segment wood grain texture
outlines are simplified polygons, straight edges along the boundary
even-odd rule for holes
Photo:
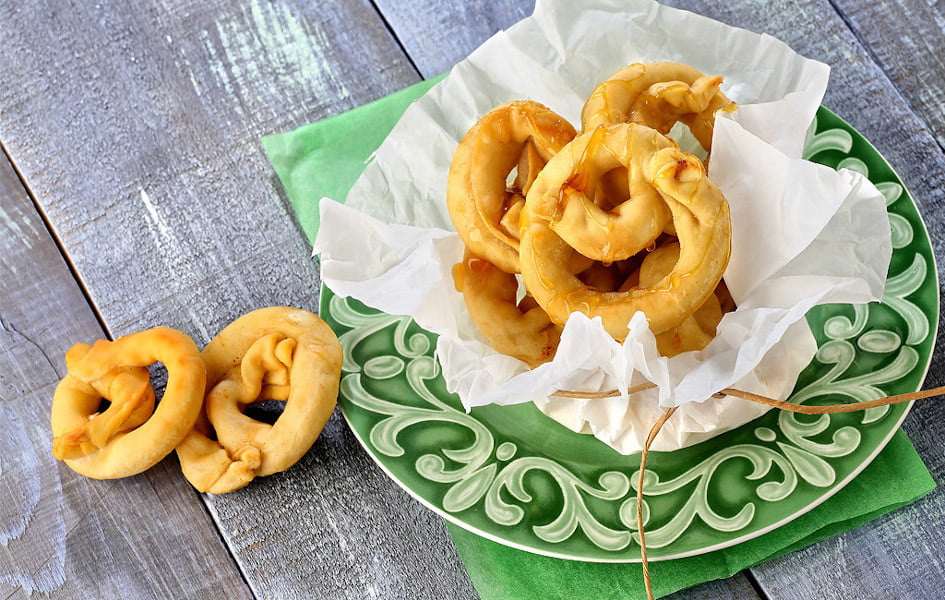
[[[945,147],[945,113],[942,109],[942,99],[945,95],[945,9],[940,1],[896,0],[877,3],[848,0],[833,0],[833,4],[888,77],[900,91],[911,108],[927,125],[940,146]]]
[[[752,586],[748,578],[742,575],[737,575],[724,580],[712,581],[666,596],[664,600],[752,600],[761,598]]]
[[[238,6],[177,0],[157,6],[138,2],[63,7],[55,3],[0,7],[0,135],[52,223],[111,331],[121,333],[161,323],[183,328],[202,343],[238,314],[269,303],[317,307],[317,272],[283,202],[256,140],[261,136],[336,113],[417,81],[416,75],[366,1],[270,4],[257,0]],[[368,460],[336,414],[313,451],[295,468],[230,496],[206,499],[213,515],[257,595],[264,597],[462,598],[475,596],[438,519],[393,486]],[[676,3],[721,20],[780,37],[804,54],[828,62],[835,71],[826,103],[873,140],[903,177],[927,216],[938,257],[942,249],[943,156],[919,119],[907,108],[915,91],[885,76],[826,2],[692,2]],[[945,514],[945,499],[939,493],[877,523],[755,569],[755,575],[772,598],[863,598],[882,590],[900,598],[936,597],[940,591],[942,535],[935,529]],[[504,2],[466,8],[427,1],[409,5],[377,0],[387,19],[424,77],[442,72],[491,34],[531,11],[531,2]],[[160,593],[182,598],[166,577],[149,583],[145,568],[111,581],[99,557],[75,554],[73,570],[104,579],[102,597]],[[1,310],[7,326],[0,348],[12,366],[40,362],[30,343],[75,310],[50,298],[50,321],[28,331]],[[931,402],[917,407],[906,427],[939,482],[945,477],[945,462],[934,431],[944,412]],[[176,467],[171,460],[152,474],[118,483],[93,483],[106,489],[109,501],[148,486],[159,488]],[[757,598],[743,577],[682,592],[678,598]],[[109,511],[80,521],[76,539],[103,540],[136,515],[121,521]],[[32,397],[20,373],[13,384],[0,356],[0,392]],[[112,563],[145,561],[141,544],[129,542],[108,556]],[[71,337],[62,337],[62,350],[39,344],[42,352],[58,357]],[[942,385],[945,373],[934,366],[928,385]],[[203,545],[189,540],[176,540],[188,552]],[[16,311],[34,308],[28,299],[20,299]],[[206,583],[186,576],[182,586]],[[942,112],[932,98],[928,110]]]
[[[101,328],[6,157],[0,153],[0,424],[0,543],[0,597],[29,597],[32,592],[43,592],[51,598],[107,597],[162,598],[203,596],[218,592],[234,598],[247,598],[251,595],[199,498],[173,466],[163,465],[144,476],[113,482],[94,481],[78,475],[52,458],[49,413],[53,391],[64,371],[63,353],[76,341],[91,341],[104,336]]]
[[[440,0],[420,0],[413,2],[404,2],[400,0],[374,0],[376,4],[415,65],[425,79],[446,72],[492,35],[531,14],[534,9],[534,0],[523,1],[515,0],[474,0],[466,2],[444,2]]]
[[[109,329],[117,335],[161,323],[183,329],[202,345],[236,316],[262,306],[284,304],[315,310],[318,303],[318,273],[257,138],[329,116],[397,90],[419,79],[369,4],[363,1],[301,2],[194,3],[181,0],[163,3],[129,2],[80,3],[66,10],[55,3],[0,7],[1,80],[20,82],[0,90],[0,136],[63,244]],[[256,596],[270,598],[468,598],[476,597],[440,519],[416,503],[379,472],[336,415],[309,456],[291,470],[228,496],[204,498]]]

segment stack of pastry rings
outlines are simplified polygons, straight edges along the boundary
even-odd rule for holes
[[[594,89],[582,110],[582,134],[544,105],[528,100],[498,105],[479,120],[462,139],[452,161],[448,179],[447,203],[451,218],[466,247],[464,259],[453,268],[455,288],[462,293],[472,321],[494,349],[535,367],[553,358],[563,325],[573,311],[600,318],[605,329],[618,341],[625,339],[630,318],[637,310],[645,313],[661,353],[668,356],[702,348],[712,339],[723,313],[735,308],[721,280],[730,255],[731,227],[727,201],[708,177],[703,161],[683,151],[666,134],[681,121],[709,153],[716,111],[731,111],[735,105],[720,91],[721,77],[706,76],[691,67],[675,63],[630,64]]]
[[[164,326],[133,333],[116,340],[74,345],[66,354],[67,372],[55,391],[51,413],[54,456],[82,475],[102,479],[130,476],[145,471],[176,449],[186,478],[201,492],[224,493],[243,487],[254,478],[285,470],[299,460],[315,441],[335,407],[342,360],[341,345],[327,324],[310,312],[285,306],[255,310],[231,323],[200,352],[192,340],[182,332]],[[285,401],[285,408],[273,426],[242,414],[247,405],[268,400]],[[147,366],[162,362],[167,370],[167,385],[157,406]]]

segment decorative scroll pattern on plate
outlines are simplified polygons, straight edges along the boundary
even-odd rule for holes
[[[432,353],[432,338],[406,318],[387,315],[328,294],[327,310],[345,350],[341,400],[353,428],[378,461],[412,461],[412,473],[433,485],[419,492],[419,485],[394,478],[446,517],[502,540],[506,531],[515,531],[514,544],[537,551],[594,560],[634,560],[639,556],[636,515],[637,458],[602,465],[591,475],[583,468],[542,455],[522,439],[509,439],[435,390],[440,371]],[[665,557],[719,547],[685,540],[696,529],[714,531],[724,547],[804,511],[802,505],[839,489],[837,485],[871,459],[898,424],[905,408],[880,407],[851,415],[805,416],[775,411],[741,428],[740,437],[701,443],[686,466],[663,470],[657,453],[644,476],[644,517],[650,551],[666,550]],[[865,401],[887,395],[927,362],[936,309],[911,296],[936,284],[926,232],[914,228],[917,215],[900,182],[874,175],[872,179],[886,199],[890,214],[894,256],[883,303],[864,306],[835,305],[818,308],[808,317],[820,348],[791,398],[795,402]],[[810,131],[805,157],[871,176],[867,160],[882,159],[835,116],[822,110],[818,119],[841,124]],[[423,430],[436,422],[463,432],[452,437],[463,443],[420,442]],[[411,400],[379,398],[379,383],[397,380]],[[780,502],[786,507],[779,522],[774,515],[759,519],[759,511]],[[352,410],[373,416],[358,426],[350,419]],[[853,469],[841,459],[861,455]],[[738,490],[723,481],[741,480]],[[863,446],[867,434],[873,447]],[[547,496],[535,497],[539,487]]]

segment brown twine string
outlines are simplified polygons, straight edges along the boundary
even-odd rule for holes
[[[665,423],[676,411],[678,407],[671,407],[665,411],[651,429],[645,442],[641,456],[638,485],[636,511],[638,531],[640,539],[642,566],[645,586],[649,600],[653,600],[648,563],[643,520],[643,492],[645,470],[649,447]]]
[[[945,386],[926,390],[890,396],[870,401],[818,406],[811,406],[787,402],[732,388],[726,388],[712,396],[716,397],[730,395],[761,404],[792,412],[811,415],[831,414],[853,412],[932,397],[945,395]],[[676,411],[678,407],[671,407],[664,412],[650,430],[642,449],[638,480],[636,514],[641,550],[641,559],[644,582],[648,600],[655,600],[652,590],[648,562],[643,521],[643,498],[644,476],[650,446],[666,422]],[[603,392],[578,392],[563,390],[558,390],[551,395],[581,399],[597,399],[621,396],[620,390],[611,390]],[[657,387],[654,383],[646,383],[628,388],[626,393],[629,395]]]

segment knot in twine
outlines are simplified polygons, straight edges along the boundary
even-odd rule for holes
[[[869,401],[817,406],[804,405],[780,400],[732,388],[725,388],[714,394],[712,398],[720,398],[726,395],[733,396],[786,411],[811,415],[817,415],[856,412],[872,408],[913,401],[926,398],[945,395],[945,386],[927,390],[889,396]],[[678,407],[672,407],[665,410],[649,432],[642,449],[638,478],[636,512],[641,551],[641,561],[645,586],[648,600],[655,600],[651,586],[651,577],[649,571],[643,519],[643,501],[644,477],[649,449],[652,443],[664,425],[676,411]],[[620,396],[620,390],[612,390],[601,392],[582,392],[558,390],[551,395],[580,399],[599,399]],[[626,394],[630,395],[657,387],[653,382],[627,388]]]

